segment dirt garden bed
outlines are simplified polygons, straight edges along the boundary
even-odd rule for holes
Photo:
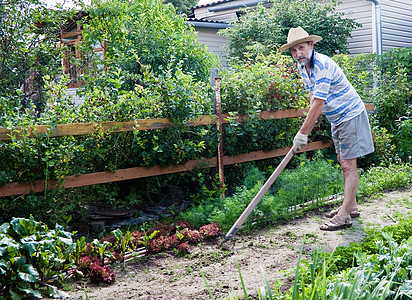
[[[282,289],[288,288],[293,280],[294,272],[304,236],[305,238],[303,253],[304,257],[308,258],[311,252],[320,247],[331,252],[338,246],[360,241],[365,236],[364,229],[374,227],[380,228],[385,226],[394,224],[401,218],[410,215],[412,208],[412,189],[405,191],[390,192],[360,204],[361,218],[354,219],[352,228],[336,232],[324,232],[319,230],[319,225],[328,219],[322,215],[327,208],[305,213],[304,215],[289,222],[272,227],[262,229],[251,234],[238,234],[227,243],[229,250],[220,249],[218,240],[191,247],[189,256],[181,257],[172,252],[162,253],[151,255],[121,264],[114,268],[117,277],[115,283],[111,285],[92,285],[88,282],[78,282],[72,285],[69,294],[75,299],[131,299],[175,300],[211,299],[201,274],[204,274],[215,299],[224,299],[231,290],[240,299],[244,298],[240,279],[237,267],[239,265],[246,288],[251,299],[258,299],[258,290],[264,283],[261,269],[264,269],[272,286],[279,280],[283,283]]]

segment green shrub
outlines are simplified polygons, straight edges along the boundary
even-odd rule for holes
[[[382,54],[380,58],[381,58],[378,62],[384,72],[395,74],[399,68],[403,69],[404,67],[407,72],[408,76],[408,80],[412,80],[412,47],[406,47],[404,48],[393,48],[386,51]]]
[[[92,65],[87,63],[82,65],[87,71],[84,77],[86,85],[90,88],[97,86],[104,88],[111,83],[106,81],[105,76],[102,71],[106,67],[112,70],[120,70],[124,79],[122,85],[114,88],[133,92],[137,84],[141,84],[141,77],[144,66],[149,66],[156,76],[161,75],[167,70],[171,70],[173,75],[178,70],[182,70],[184,74],[190,74],[199,81],[208,81],[210,70],[216,63],[216,59],[202,44],[198,43],[194,28],[185,25],[185,16],[177,15],[172,5],[167,5],[161,0],[123,1],[116,0],[92,3],[89,9],[89,19],[83,24],[81,50],[86,53],[88,57],[92,58],[98,62]],[[105,59],[101,60],[93,54],[93,47],[106,40],[105,53]]]
[[[65,10],[49,9],[43,0],[13,0],[1,3],[0,10],[2,25],[0,35],[0,39],[4,44],[0,49],[0,113],[0,119],[6,117],[12,110],[22,112],[26,109],[31,109],[35,104],[34,111],[40,111],[46,104],[46,91],[43,87],[45,75],[54,76],[61,74],[62,58],[65,48],[58,45],[60,41],[59,33],[66,26],[68,21],[77,13],[74,8]]]
[[[230,69],[223,70],[221,87],[222,101],[222,111],[227,112],[252,113],[257,111],[287,109],[300,108],[309,104],[306,99],[307,95],[298,71],[296,65],[290,57],[282,56],[278,54],[273,54],[265,56],[261,55],[252,60],[248,60],[244,62],[240,61],[232,65]]]
[[[225,155],[233,155],[261,150],[266,151],[272,150],[274,147],[279,148],[285,147],[291,144],[291,140],[301,124],[299,118],[272,120],[264,120],[257,117],[257,112],[269,110],[274,111],[304,107],[308,105],[307,96],[295,65],[291,59],[277,55],[260,56],[252,60],[235,64],[229,69],[223,71],[221,84],[222,110],[230,115],[228,119],[229,123],[224,125],[224,147]],[[250,118],[239,123],[236,119],[236,113],[245,113]]]
[[[412,91],[410,87],[410,81],[408,81],[406,71],[405,69],[397,69],[394,74],[383,74],[380,80],[380,85],[377,91],[374,103],[376,104],[376,113],[372,115],[377,122],[377,126],[386,128],[390,133],[395,134],[398,129],[396,122],[398,120],[402,117],[407,116],[407,112],[408,108],[407,104],[408,100],[412,98]]]
[[[384,191],[391,190],[406,188],[410,187],[412,183],[412,166],[408,163],[391,163],[388,167],[380,166],[373,167],[366,171],[366,172],[360,179],[358,193],[357,195],[360,197],[364,197],[373,195]]]
[[[326,4],[314,1],[294,1],[282,0],[280,1],[273,1],[271,7],[266,9],[262,6],[258,6],[257,10],[246,10],[246,13],[232,26],[222,31],[223,34],[227,36],[229,43],[228,47],[229,49],[230,57],[245,59],[250,55],[265,54],[276,51],[281,45],[286,43],[288,32],[291,27],[301,26],[311,34],[321,35],[324,39],[318,43],[317,47],[320,52],[329,55],[333,55],[337,49],[342,53],[347,53],[347,38],[350,37],[352,30],[361,25],[353,20],[336,11],[337,1],[331,1]],[[311,24],[309,29],[307,24]]]
[[[397,131],[394,136],[394,143],[396,146],[396,151],[397,155],[405,161],[410,161],[412,156],[412,142],[411,144],[412,136],[412,119],[405,116],[406,117],[401,117],[396,121],[397,125]]]

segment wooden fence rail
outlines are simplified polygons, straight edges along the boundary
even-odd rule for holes
[[[147,177],[176,173],[190,171],[194,169],[199,169],[217,167],[217,157],[208,159],[192,160],[181,165],[165,167],[155,166],[150,168],[146,167],[136,167],[118,170],[114,172],[100,172],[66,177],[61,184],[54,180],[39,180],[32,182],[14,182],[0,187],[0,197],[25,194],[32,192],[41,192],[46,189],[61,188],[71,188]],[[136,130],[147,130],[165,128],[174,126],[168,119],[153,119],[151,120],[141,120],[126,122],[118,122],[79,124],[67,124],[57,125],[54,129],[47,126],[37,126],[31,129],[30,136],[35,136],[35,133],[46,133],[51,130],[53,136],[58,137],[65,136],[90,134],[100,130],[107,130],[112,128],[116,128],[113,132],[120,132]],[[224,165],[228,165],[253,161],[272,158],[286,155],[290,148],[275,149],[270,151],[259,151],[233,156],[223,156],[222,161]],[[297,109],[299,110],[271,111],[260,112],[261,119],[279,119],[305,116],[307,109]],[[303,147],[300,152],[305,152],[330,147],[334,143],[331,140],[324,142],[319,141],[310,143]],[[212,124],[216,124],[217,116],[202,116],[187,123],[187,126],[195,126]],[[0,128],[0,140],[9,140],[12,133],[18,131]],[[247,115],[238,115],[235,119],[239,121],[247,119]],[[367,110],[370,111],[374,109],[373,104],[366,104]],[[222,115],[224,120],[223,123],[228,123],[227,119],[229,115]]]
[[[59,124],[54,126],[44,125],[35,125],[26,129],[28,137],[36,137],[36,135],[49,133],[51,137],[73,136],[91,134],[98,132],[110,130],[115,133],[120,132],[125,132],[137,130],[149,130],[167,128],[173,127],[173,123],[168,119],[148,119],[144,120],[138,120],[122,122],[87,123],[67,124]],[[265,111],[258,114],[258,117],[268,120],[269,119],[279,119],[299,117],[304,117],[308,109],[304,108],[304,109],[273,111]],[[187,126],[215,125],[218,119],[216,115],[205,115],[196,118],[186,123]],[[17,138],[21,138],[21,128],[10,129],[4,128],[0,128],[0,140],[10,140],[12,135]],[[235,121],[247,120],[248,116],[244,114],[239,114],[235,116]],[[229,115],[225,114],[222,114],[222,123],[228,123]]]

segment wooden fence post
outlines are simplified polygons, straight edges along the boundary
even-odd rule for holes
[[[219,175],[220,186],[221,192],[221,198],[224,198],[224,175],[223,152],[223,145],[222,126],[222,122],[223,122],[222,118],[221,103],[220,90],[220,86],[219,69],[215,68],[212,68],[210,78],[211,82],[210,83],[215,92],[215,96],[213,100],[214,114],[218,117],[218,121],[217,126],[219,137],[219,141],[217,155],[217,171]],[[213,170],[212,173],[216,174],[216,170]]]
[[[218,150],[217,155],[217,160],[219,176],[221,195],[222,200],[225,196],[224,191],[224,174],[223,151],[223,129],[222,127],[223,121],[221,105],[220,82],[220,78],[216,78],[215,80],[216,100],[215,105],[216,103],[216,114],[218,117],[217,127],[219,136]]]

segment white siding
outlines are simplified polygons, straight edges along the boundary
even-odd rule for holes
[[[236,1],[230,1],[221,3],[217,3],[213,6],[199,7],[194,10],[195,18],[198,19],[212,20],[219,21],[223,21],[229,23],[236,21],[238,18],[237,13],[242,11],[245,9],[253,9],[256,5],[257,0],[238,0]],[[270,3],[264,3],[264,6],[270,6]]]
[[[382,47],[384,52],[392,48],[403,47],[412,47],[412,0],[381,0],[382,30]]]
[[[75,106],[79,106],[84,103],[84,98],[79,97],[77,94],[77,92],[78,88],[67,88],[66,91],[66,96],[71,99],[71,100]]]
[[[362,27],[354,29],[351,34],[353,37],[348,39],[348,50],[351,55],[372,52],[372,27],[373,29],[372,20],[372,4],[370,1],[362,0],[344,0],[338,5],[337,10],[339,12],[343,12],[346,17],[353,19],[358,23],[362,24]]]
[[[237,12],[241,9],[237,7],[233,8],[233,6],[237,6],[244,5],[251,2],[251,0],[240,0],[236,1],[231,1],[223,3],[217,3],[216,5],[203,7],[199,8],[195,10],[195,18],[200,19],[215,20],[227,22],[233,22],[237,20],[236,12]]]
[[[215,55],[219,57],[221,63],[223,68],[227,66],[226,61],[227,56],[224,47],[227,43],[227,37],[223,36],[217,34],[218,29],[210,28],[196,28],[198,33],[197,35],[199,43],[201,43],[207,46],[208,51]]]
[[[236,16],[235,12],[231,11],[224,11],[217,13],[208,11],[210,7],[202,7],[200,8],[199,8],[194,11],[195,17],[196,19],[203,20],[210,20],[227,22],[231,22],[235,20]]]

